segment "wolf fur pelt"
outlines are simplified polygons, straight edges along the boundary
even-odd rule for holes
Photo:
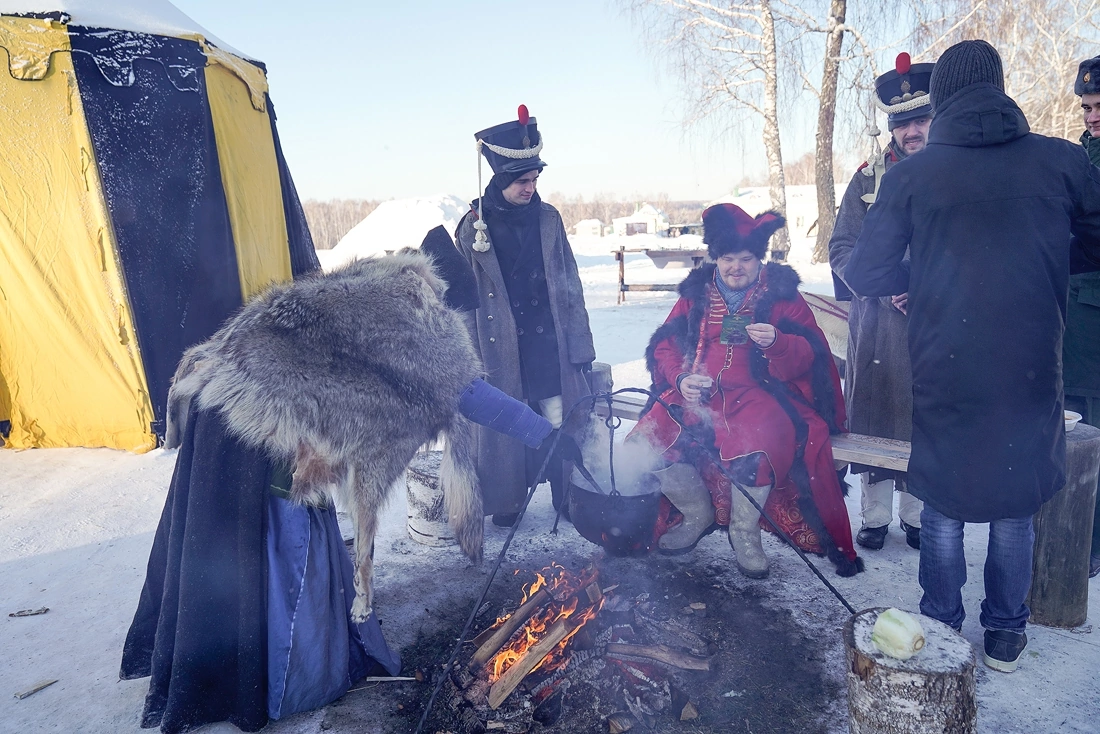
[[[356,261],[334,272],[274,287],[247,304],[209,340],[185,352],[169,392],[167,447],[178,446],[192,400],[202,409],[221,411],[231,432],[246,443],[262,448],[272,460],[293,467],[291,500],[314,505],[337,496],[351,514],[355,533],[356,596],[351,618],[365,622],[372,609],[372,547],[380,509],[419,447],[443,434],[447,444],[440,476],[450,522],[464,553],[476,562],[481,560],[484,517],[476,472],[472,424],[456,411],[461,390],[481,373],[480,363],[459,314],[442,304],[446,286],[425,256],[404,250],[389,257]]]

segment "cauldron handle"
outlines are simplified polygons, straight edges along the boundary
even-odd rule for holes
[[[610,496],[617,497],[621,494],[617,489],[614,460],[614,452],[615,430],[621,426],[622,420],[613,414],[612,407],[612,393],[606,394],[607,409],[607,417],[604,422],[609,431],[609,470],[611,486]]]

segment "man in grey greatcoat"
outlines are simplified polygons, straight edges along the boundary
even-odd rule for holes
[[[495,172],[485,191],[457,227],[456,246],[473,268],[480,305],[465,317],[490,385],[528,404],[558,427],[579,398],[590,393],[585,376],[596,356],[577,266],[558,210],[538,198],[537,178],[546,164],[539,157],[543,142],[534,117],[521,105],[517,118],[474,134],[479,149]],[[545,457],[545,450],[528,450],[519,442],[491,430],[477,430],[477,463],[485,510],[497,526],[511,526]],[[567,475],[562,461],[551,459],[547,472],[555,507],[561,507]],[[576,434],[577,428],[585,423],[589,405],[583,407],[564,430]]]
[[[907,441],[911,438],[912,404],[912,381],[907,342],[906,295],[868,299],[851,293],[845,282],[845,270],[869,207],[874,203],[881,178],[896,163],[924,149],[932,116],[927,92],[934,63],[911,64],[908,53],[898,55],[894,69],[876,78],[875,103],[887,115],[891,141],[882,153],[862,165],[849,183],[841,204],[828,250],[839,300],[851,300],[849,315],[849,336],[845,374],[845,396],[851,432]],[[891,522],[894,490],[899,492],[898,514],[908,545],[919,550],[922,502],[906,492],[905,473],[855,464],[850,469],[861,476],[862,526],[855,539],[860,546],[874,550],[882,549]]]

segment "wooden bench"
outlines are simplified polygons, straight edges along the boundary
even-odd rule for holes
[[[901,471],[907,471],[911,448],[910,442],[851,433],[845,433],[832,436],[831,441],[834,459],[838,469],[850,463],[854,463]],[[633,395],[615,395],[612,400],[611,412],[614,416],[629,420],[638,421],[646,403],[645,397]],[[604,418],[607,414],[607,402],[597,402],[596,413]]]

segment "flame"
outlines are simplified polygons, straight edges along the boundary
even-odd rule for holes
[[[504,647],[489,662],[489,682],[494,683],[533,646],[546,634],[547,630],[560,620],[572,618],[577,612],[579,604],[578,594],[598,579],[598,571],[592,566],[577,574],[570,573],[559,564],[554,563],[549,567],[542,569],[543,573],[536,573],[535,580],[523,588],[523,603],[544,587],[554,601],[535,614],[518,630]],[[575,634],[588,622],[595,618],[605,601],[602,597],[596,604],[588,606],[570,622],[568,635],[531,671],[552,672],[569,662],[565,649]],[[506,621],[507,616],[498,620],[498,625]]]

